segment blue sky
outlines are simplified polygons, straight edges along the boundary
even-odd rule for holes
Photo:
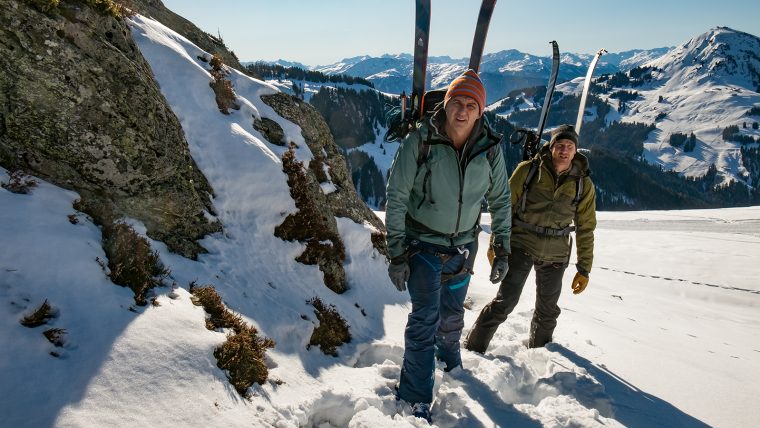
[[[162,0],[167,7],[198,25],[203,30],[215,35],[220,33],[227,45],[244,61],[285,59],[311,65],[329,64],[351,56],[411,53],[413,45],[414,0]],[[698,0],[686,2],[671,0],[641,0],[634,2],[615,0],[581,0],[565,1],[553,0],[515,1],[499,0],[496,7],[485,48],[486,53],[509,49],[545,56],[550,54],[549,41],[557,40],[562,52],[595,53],[600,47],[615,52],[639,48],[652,48],[678,45],[716,26],[726,26],[760,37],[760,2],[753,0]],[[429,54],[461,58],[469,56],[480,0],[433,0]]]

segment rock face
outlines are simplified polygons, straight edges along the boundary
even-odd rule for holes
[[[192,259],[205,250],[194,241],[207,234],[221,229],[218,223],[209,223],[204,212],[213,212],[210,197],[212,189],[191,158],[180,123],[158,89],[149,66],[139,52],[123,19],[101,14],[80,2],[65,0],[46,13],[17,0],[0,0],[0,164],[10,170],[22,169],[83,195],[82,207],[98,221],[109,222],[112,216],[126,215],[142,221],[147,227],[149,236],[165,242],[171,250]]]
[[[314,157],[308,168],[317,183],[324,183],[328,181],[327,175],[324,171],[323,165],[328,166],[329,181],[336,186],[336,190],[326,195],[327,207],[336,217],[347,217],[360,224],[366,222],[370,224],[377,229],[377,233],[373,234],[373,243],[380,252],[387,255],[384,239],[385,229],[383,222],[375,215],[359,197],[352,183],[345,160],[334,141],[329,129],[323,118],[313,106],[294,97],[281,93],[262,97],[262,101],[272,107],[277,114],[301,127],[303,136]]]

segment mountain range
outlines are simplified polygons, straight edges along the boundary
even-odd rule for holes
[[[483,55],[480,71],[487,90],[488,101],[492,102],[501,98],[513,89],[544,84],[549,76],[552,60],[550,56],[537,56],[511,49]],[[359,56],[344,59],[336,63],[310,67],[294,61],[280,60],[268,62],[288,67],[296,67],[321,72],[328,75],[341,74],[368,79],[380,91],[395,94],[410,90],[413,65],[413,57],[409,54],[387,54],[379,57]],[[656,48],[654,49],[638,49],[604,55],[597,67],[600,73],[612,73],[633,68],[662,55],[670,48]],[[468,58],[454,59],[448,56],[433,56],[428,59],[428,89],[435,89],[444,87],[455,77],[465,70],[469,62]],[[593,54],[562,53],[559,81],[566,81],[585,74]]]
[[[720,198],[721,202],[707,202],[709,206],[744,204],[752,200],[760,182],[760,132],[756,129],[760,120],[760,40],[754,35],[717,26],[676,47],[629,51],[603,55],[594,75],[581,138],[587,148],[614,149],[628,161],[645,162],[630,165],[633,178],[649,166],[676,173],[688,180],[702,180],[704,188],[720,189],[740,183],[750,195],[744,198],[741,190],[729,189],[733,196]],[[491,103],[487,110],[510,124],[500,131],[507,132],[515,127],[533,127],[537,123],[549,70],[550,59],[509,50],[484,55],[481,72]],[[376,56],[359,56],[312,69],[332,76],[345,75],[363,78],[384,94],[398,94],[410,87],[412,60],[410,54]],[[563,53],[559,81],[549,116],[549,129],[561,123],[575,123],[583,80],[592,55]],[[393,145],[381,144],[384,120],[375,108],[358,114],[351,120],[339,121],[326,117],[333,133],[344,134],[343,122],[354,135],[357,128],[365,127],[364,137],[352,138],[344,147],[365,152],[376,163],[381,175],[386,173],[393,156]],[[431,88],[440,88],[464,70],[466,60],[435,56],[428,63],[428,81]],[[627,190],[633,184],[621,182],[617,190],[607,192],[615,202],[605,208],[669,208],[662,205],[647,203]],[[677,182],[667,184],[660,178],[655,193],[665,192],[686,193]],[[307,99],[318,93],[322,83],[302,82]],[[330,110],[340,110],[346,98],[331,96],[334,103]],[[369,91],[367,87],[343,85],[341,90]],[[289,90],[289,79],[276,82],[284,90]],[[379,200],[383,185],[379,184],[373,200]],[[677,203],[695,202],[691,196]],[[362,110],[352,101],[350,110]],[[605,187],[604,177],[599,177],[598,185]],[[607,168],[598,164],[595,169]]]

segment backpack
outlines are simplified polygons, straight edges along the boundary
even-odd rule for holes
[[[419,112],[406,109],[405,104],[406,95],[402,93],[402,105],[391,108],[386,114],[386,126],[388,130],[383,139],[388,142],[401,141],[411,132],[415,129],[419,123],[430,117],[433,113],[444,101],[446,90],[440,89],[426,92],[423,96]]]

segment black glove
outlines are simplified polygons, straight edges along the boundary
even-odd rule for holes
[[[388,274],[393,284],[398,290],[402,292],[406,290],[406,281],[408,281],[410,274],[410,270],[405,254],[392,259],[388,269]]]
[[[492,264],[492,268],[490,276],[490,281],[495,284],[500,283],[506,276],[509,269],[508,260],[509,253],[501,246],[494,245],[493,248],[494,252],[494,256]]]

